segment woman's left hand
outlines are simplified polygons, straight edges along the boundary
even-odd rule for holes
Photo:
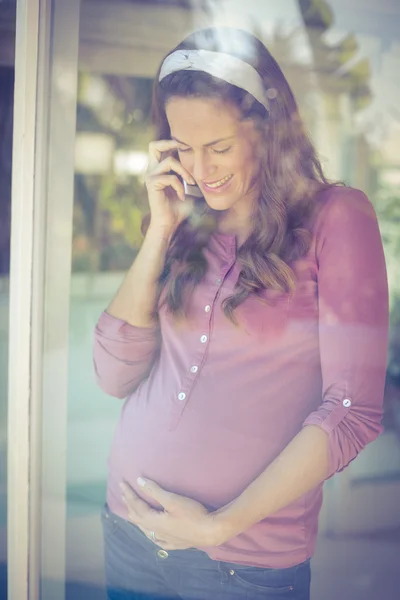
[[[154,509],[141,499],[127,483],[122,483],[121,488],[123,492],[123,500],[128,509],[128,519],[136,525],[151,539],[160,547],[166,550],[183,549],[195,547],[207,547],[219,545],[225,540],[218,540],[218,530],[215,518],[203,505],[189,498],[166,491],[152,481],[139,478],[138,482],[144,493],[161,505],[164,510],[158,510]]]

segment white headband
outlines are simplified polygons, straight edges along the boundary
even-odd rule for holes
[[[202,49],[196,50],[177,50],[166,57],[162,65],[159,77],[159,82],[173,72],[184,70],[202,71],[238,87],[248,92],[269,111],[269,104],[262,79],[256,69],[246,62],[238,58],[226,53],[210,51]]]

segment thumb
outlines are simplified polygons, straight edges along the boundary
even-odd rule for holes
[[[163,489],[159,485],[154,482],[150,480],[140,477],[137,479],[137,483],[142,490],[146,494],[155,500],[167,511],[172,508],[176,504],[175,499],[176,495]]]

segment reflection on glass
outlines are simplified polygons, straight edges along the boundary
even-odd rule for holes
[[[346,6],[344,2],[311,2],[294,0],[280,7],[274,2],[247,2],[245,7],[233,2],[206,2],[207,12],[189,10],[189,2],[116,3],[111,12],[104,3],[83,2],[81,30],[81,69],[79,79],[71,304],[69,408],[68,501],[68,577],[85,581],[102,582],[101,534],[97,516],[105,495],[107,455],[121,406],[94,386],[91,361],[92,329],[101,310],[107,305],[142,244],[142,218],[149,212],[144,177],[148,165],[147,146],[154,136],[149,113],[154,74],[162,56],[197,25],[221,24],[242,26],[263,40],[282,68],[299,102],[301,114],[321,156],[326,175],[366,191],[377,213],[385,249],[391,297],[391,337],[384,417],[386,432],[342,474],[326,484],[315,565],[314,596],[328,598],[326,589],[332,589],[332,599],[352,588],[356,600],[367,589],[372,600],[382,578],[382,565],[369,566],[366,535],[386,554],[385,535],[393,541],[400,523],[398,490],[400,475],[399,429],[400,415],[398,323],[399,319],[398,228],[400,164],[397,159],[400,136],[397,109],[398,81],[394,76],[399,63],[398,34],[387,18],[388,9],[371,8],[366,11]],[[338,582],[336,574],[344,568],[339,559],[350,543],[353,556],[363,557],[353,565],[354,579]],[[135,47],[133,31],[135,21],[147,26],[148,62],[153,67],[143,66],[140,39]],[[170,18],[175,38],[171,41],[162,36],[166,21],[160,27],[161,4],[175,10]],[[95,24],[105,35],[89,53],[93,32],[87,26],[94,5],[98,14]],[[396,575],[389,557],[390,573],[387,588],[389,599]],[[107,58],[100,59],[102,43],[110,48]],[[399,11],[394,10],[390,20],[399,24]],[[328,540],[326,533],[336,534],[336,541]],[[117,51],[116,39],[121,39],[121,48]],[[376,501],[382,510],[372,509]],[[87,531],[84,541],[80,533]]]

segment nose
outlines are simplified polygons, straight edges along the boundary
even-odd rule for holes
[[[192,175],[198,181],[207,181],[212,174],[216,171],[216,166],[213,162],[213,157],[206,152],[202,152],[194,156]]]

